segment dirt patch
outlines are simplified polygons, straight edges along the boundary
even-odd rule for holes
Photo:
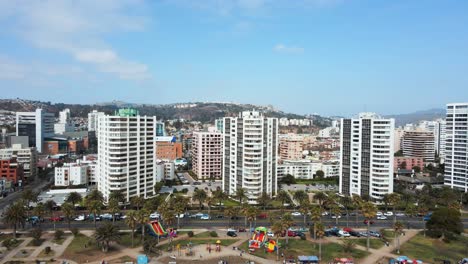
[[[65,251],[61,258],[68,259],[72,260],[78,263],[84,263],[98,261],[105,259],[109,259],[109,256],[120,253],[121,252],[120,250],[116,248],[111,246],[106,254],[99,249],[92,247],[93,248],[84,249],[78,252],[74,253],[69,252]]]
[[[165,257],[161,259],[159,259],[157,263],[168,263],[172,261],[176,261],[177,263],[178,264],[191,264],[195,263],[212,264],[218,264],[220,260],[222,260],[226,261],[231,264],[245,264],[248,259],[243,258],[236,256],[225,256],[227,257],[209,259],[209,260],[205,259],[189,260],[185,260],[177,259],[175,260],[169,257]]]

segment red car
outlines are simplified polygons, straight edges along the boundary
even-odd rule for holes
[[[265,213],[260,214],[258,215],[258,219],[265,219],[269,216]]]
[[[63,221],[63,217],[55,216],[53,217],[52,217],[49,219],[53,222],[56,222]]]
[[[369,220],[367,219],[366,219],[362,222],[367,225],[367,224]],[[371,225],[374,224],[374,221],[371,220],[370,223]]]

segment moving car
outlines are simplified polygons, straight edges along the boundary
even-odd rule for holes
[[[383,214],[383,213],[379,211],[379,212],[376,213],[377,216],[382,216]]]
[[[332,219],[336,219],[336,218],[340,219],[341,217],[341,215],[336,215],[332,214],[331,217]]]
[[[202,220],[209,220],[210,218],[211,217],[207,214],[204,215],[199,218]]]
[[[343,237],[350,237],[350,235],[347,231],[341,230],[338,231],[338,236]]]
[[[84,221],[85,220],[85,216],[84,215],[80,215],[73,220],[78,221]]]
[[[387,220],[388,218],[388,217],[383,215],[381,216],[377,216],[377,219],[380,220]]]
[[[369,235],[373,237],[377,237],[380,238],[381,236],[381,234],[379,232],[375,231],[369,231]]]
[[[299,216],[303,215],[299,212],[294,212],[290,214],[293,216]]]
[[[233,237],[237,237],[237,234],[233,231],[228,231],[227,234],[227,236]]]
[[[367,225],[367,224],[369,221],[368,219],[366,219],[362,222]],[[371,226],[373,224],[375,223],[373,222],[375,221],[371,220],[370,221]]]

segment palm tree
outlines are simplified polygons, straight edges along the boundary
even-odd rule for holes
[[[384,195],[383,196],[382,202],[383,202],[385,207],[385,211],[388,211],[388,207],[390,203],[389,199],[390,195],[389,197],[390,194],[388,193]]]
[[[67,202],[71,203],[73,205],[79,204],[82,200],[82,195],[77,192],[72,192],[67,196],[66,201]]]
[[[319,206],[320,206],[322,210],[325,202],[328,198],[328,197],[325,193],[320,191],[315,194],[313,198],[318,201]]]
[[[404,226],[400,221],[396,221],[393,227],[394,228],[395,236],[397,244],[396,249],[397,247],[397,254],[400,254],[400,237],[402,233]]]
[[[93,214],[93,220],[95,228],[96,230],[97,228],[96,219],[101,212],[102,208],[102,202],[95,200],[87,200],[87,208],[89,212]]]
[[[311,217],[314,222],[314,239],[316,239],[317,225],[319,223],[320,223],[322,211],[320,207],[316,205],[314,205],[311,209]]]
[[[254,207],[250,206],[248,206],[246,211],[245,212],[245,218],[249,223],[249,230],[251,236],[252,230],[252,222],[255,220],[258,213],[258,209]]]
[[[243,206],[244,200],[248,199],[247,198],[246,192],[245,189],[241,188],[237,188],[236,192],[234,196],[239,202],[241,206]]]
[[[286,231],[286,243],[287,245],[289,240],[288,231],[289,227],[291,227],[292,226],[294,222],[292,217],[291,214],[287,213],[285,214],[284,214],[281,220],[283,227]]]
[[[258,197],[257,202],[257,204],[263,208],[264,211],[266,207],[271,201],[271,197],[266,192],[262,192],[262,194]]]
[[[218,189],[213,192],[213,197],[216,202],[217,200],[218,206],[222,206],[221,205],[225,199],[226,200],[228,198],[227,194],[222,191],[223,190]]]
[[[336,221],[335,225],[338,226],[338,221],[341,214],[341,210],[339,206],[336,204],[331,204],[330,206],[330,210],[331,214],[335,216],[335,223]]]
[[[355,241],[353,240],[344,240],[342,244],[343,251],[346,253],[352,253],[352,252],[354,249],[356,245]]]
[[[180,196],[176,196],[173,200],[173,204],[174,212],[176,213],[177,217],[177,227],[180,228],[180,215],[184,213],[186,209],[186,206],[188,202],[188,200],[186,197]]]
[[[309,201],[309,197],[307,193],[305,191],[301,190],[297,191],[296,191],[293,196],[293,199],[296,200],[299,204],[306,200]]]
[[[421,219],[424,227],[423,232],[425,238],[426,235],[426,225],[424,221],[424,217],[428,212],[428,208],[424,205],[419,205],[418,209],[418,213],[422,216]]]
[[[40,202],[36,206],[33,210],[33,214],[39,218],[40,221],[44,216],[45,214],[45,208],[44,204]],[[37,222],[39,223],[42,221]]]
[[[99,190],[96,189],[92,191],[86,196],[86,200],[91,201],[98,201],[102,203],[104,200],[104,198],[102,194]]]
[[[228,218],[228,227],[230,227],[231,222],[231,218],[237,215],[239,210],[238,208],[231,206],[227,206],[224,211],[224,215]]]
[[[308,214],[310,210],[310,203],[308,199],[306,200],[302,200],[302,201],[299,206],[299,211],[303,216],[303,225],[305,228],[306,224],[307,214]]]
[[[322,252],[322,239],[325,234],[325,230],[323,225],[322,223],[318,223],[316,227],[316,236],[319,240],[319,259],[321,262],[322,258],[321,259]]]
[[[145,210],[138,210],[136,214],[136,219],[137,223],[141,225],[141,231],[142,241],[144,241],[145,230],[145,226],[149,221],[149,216],[147,211]]]
[[[53,218],[53,214],[55,207],[56,209],[56,205],[55,201],[51,200],[47,200],[45,204],[44,204],[46,211],[48,211],[50,213],[50,217]],[[53,221],[53,225],[54,231],[56,228],[56,221]]]
[[[361,197],[355,194],[352,195],[352,200],[355,206],[355,222],[356,226],[358,225],[358,221],[359,209],[362,207],[363,201]]]
[[[392,193],[388,195],[388,200],[390,205],[391,205],[393,210],[394,224],[396,223],[396,213],[395,211],[396,207],[401,200],[401,198],[399,194],[397,193]]]
[[[145,200],[144,198],[139,196],[136,196],[131,198],[131,204],[138,210],[145,204]]]
[[[69,230],[70,228],[71,230],[71,221],[75,215],[75,207],[72,203],[68,202],[67,202],[63,204],[62,203],[61,209],[64,215],[67,220]]]
[[[362,206],[362,212],[364,216],[367,221],[367,235],[368,233],[369,234],[370,225],[371,219],[372,219],[376,216],[377,212],[377,208],[376,207],[373,203],[369,202],[365,202]],[[367,242],[366,246],[368,252],[369,251],[370,243],[370,236],[368,235],[367,237]]]
[[[125,222],[130,229],[131,229],[132,233],[131,237],[132,241],[132,247],[134,247],[134,235],[136,227],[137,223],[138,225],[137,218],[137,214],[135,211],[131,210],[127,212],[127,216],[125,220]]]
[[[8,224],[13,226],[13,234],[16,239],[17,236],[16,232],[18,225],[24,225],[25,222],[27,217],[26,212],[24,205],[20,202],[16,202],[7,208],[4,214],[4,220],[5,224]]]
[[[410,217],[412,217],[416,215],[417,214],[417,210],[415,206],[411,204],[409,204],[406,208],[405,210],[405,214]]]
[[[340,199],[341,206],[342,204],[345,209],[346,213],[346,226],[349,227],[349,210],[353,205],[353,201],[350,196],[344,196],[340,198]]]
[[[283,225],[281,221],[275,221],[277,222],[273,223],[272,228],[271,226],[272,231],[276,237],[277,246],[279,243],[279,237],[282,235],[283,231]],[[279,260],[279,247],[278,245],[277,252],[277,260]]]
[[[120,236],[119,229],[118,227],[110,223],[106,223],[105,225],[99,227],[96,231],[94,236],[97,243],[101,246],[102,252],[107,252],[109,248],[110,243],[112,242],[116,242],[120,240]]]
[[[281,211],[282,215],[284,211],[284,204],[286,204],[290,199],[290,197],[286,190],[280,190],[277,195],[277,200],[281,201]]]
[[[204,203],[207,197],[207,193],[204,190],[200,189],[196,189],[192,197],[195,200],[199,202],[200,210],[202,209],[203,201]]]
[[[110,212],[112,214],[112,218],[113,224],[115,221],[115,214],[119,213],[120,211],[119,203],[117,199],[115,197],[114,199],[110,199],[108,204],[108,208]]]
[[[30,208],[30,203],[33,202],[37,202],[38,197],[38,193],[35,192],[31,189],[28,188],[24,190],[21,196],[22,199],[26,202],[27,210],[31,209]]]
[[[120,203],[124,203],[126,198],[122,191],[118,190],[113,190],[112,192],[111,190],[109,197],[109,201],[113,200],[115,201],[119,204]]]
[[[174,219],[174,211],[169,209],[167,210],[165,210],[161,211],[161,217],[163,221],[166,226],[172,226]]]

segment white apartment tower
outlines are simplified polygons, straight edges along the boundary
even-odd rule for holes
[[[38,152],[42,152],[44,142],[44,138],[54,135],[54,125],[55,119],[54,114],[45,112],[41,109],[36,109],[36,112],[16,112],[16,136],[28,136],[28,141],[29,147],[35,147]]]
[[[468,103],[452,103],[447,105],[446,128],[446,149],[445,154],[446,158],[445,163],[445,175],[444,184],[451,188],[460,190],[468,193],[468,112]]]
[[[98,189],[102,192],[105,199],[107,200],[111,191],[118,190],[123,192],[128,202],[131,197],[138,196],[146,198],[154,196],[154,185],[156,181],[154,150],[155,146],[154,135],[156,120],[156,116],[140,116],[137,110],[133,109],[121,109],[113,115],[100,115],[97,136],[99,141],[98,152]]]
[[[237,189],[241,188],[245,189],[249,204],[254,204],[263,191],[270,195],[275,195],[277,191],[277,170],[278,148],[278,119],[265,117],[257,111],[244,111],[237,117],[225,117],[223,125],[224,132],[223,163],[223,190],[230,195],[234,195]]]
[[[193,132],[192,151],[191,150],[192,157],[192,162],[193,170],[198,177],[202,179],[221,179],[222,175],[223,146],[223,142],[222,133],[216,132]]]
[[[382,199],[384,195],[393,192],[393,170],[394,148],[394,119],[384,119],[372,113],[360,113],[359,118],[347,119],[342,119],[340,132],[341,150],[340,158],[341,162],[339,175],[340,181],[339,192],[346,195],[369,195],[371,199],[377,200]]]
[[[54,124],[54,130],[55,134],[62,134],[66,132],[73,132],[74,130],[74,125],[72,120],[71,117],[70,109],[67,108],[62,111],[59,112],[59,122]]]
[[[100,116],[104,116],[106,114],[103,112],[99,112],[96,110],[91,111],[93,112],[88,113],[88,131],[97,131],[98,129],[98,119]]]

